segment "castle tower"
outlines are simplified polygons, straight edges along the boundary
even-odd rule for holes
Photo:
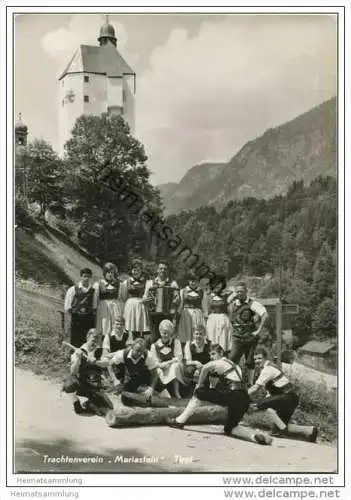
[[[26,146],[27,144],[28,128],[22,121],[22,117],[20,112],[18,120],[15,125],[15,142],[16,150],[18,146]]]
[[[66,68],[59,79],[59,153],[63,155],[65,143],[69,138],[77,118],[84,114],[90,114],[99,115],[105,112],[121,115],[129,125],[132,134],[134,133],[135,119],[135,109],[136,75],[118,51],[114,27],[109,23],[107,18],[105,23],[101,26],[98,38],[99,46],[81,45],[73,55]]]
[[[19,192],[22,196],[24,201],[28,203],[27,199],[28,189],[28,176],[27,167],[25,161],[24,153],[26,149],[27,144],[28,128],[22,121],[21,113],[19,113],[18,120],[15,125],[15,182],[16,196]]]

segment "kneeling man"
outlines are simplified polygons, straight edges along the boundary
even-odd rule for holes
[[[210,355],[211,361],[207,363],[202,367],[197,384],[194,391],[194,395],[181,415],[173,419],[165,419],[169,426],[176,428],[182,429],[187,421],[201,404],[204,401],[208,402],[228,408],[228,414],[224,429],[225,434],[261,444],[270,444],[272,439],[260,432],[256,432],[251,429],[238,425],[244,414],[249,407],[250,399],[243,380],[240,367],[223,356],[223,349],[218,343],[211,347]],[[213,376],[216,380],[215,387],[213,381]]]
[[[254,384],[248,391],[250,396],[256,394],[262,386],[267,391],[268,396],[257,403],[251,404],[251,408],[256,411],[265,410],[273,424],[272,435],[278,436],[289,435],[296,438],[301,437],[307,439],[308,441],[315,442],[318,434],[317,428],[313,426],[302,426],[288,423],[299,403],[299,398],[294,388],[284,373],[268,359],[268,354],[265,348],[261,347],[256,349],[254,356],[255,365],[260,372],[258,377]]]
[[[99,348],[100,336],[94,327],[88,331],[85,343],[75,350],[71,357],[70,376],[65,380],[62,391],[70,394],[72,400],[75,413],[80,414],[90,410],[98,415],[105,415],[108,410],[113,408],[112,403],[103,390],[102,383],[103,370],[99,365],[98,359],[101,353],[101,348]],[[87,403],[82,407],[79,396],[87,397]]]

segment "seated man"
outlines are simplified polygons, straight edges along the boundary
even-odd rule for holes
[[[134,403],[143,403],[151,402],[158,380],[157,369],[157,364],[151,355],[147,350],[145,340],[140,337],[133,342],[132,346],[126,348],[109,355],[99,362],[99,366],[110,368],[109,372],[117,390],[122,390],[122,403],[130,405]],[[123,382],[118,381],[112,367],[117,365],[123,365],[125,370]]]
[[[81,347],[76,349],[71,357],[70,376],[64,383],[62,390],[71,395],[74,410],[77,414],[81,414],[86,410],[90,410],[99,415],[104,415],[109,408],[113,408],[112,403],[102,390],[102,370],[97,363],[97,359],[101,353],[101,348],[98,347],[100,339],[96,329],[92,328],[87,332],[86,341]],[[82,407],[79,396],[88,398],[86,408]]]
[[[180,390],[180,384],[186,385],[184,377],[183,354],[181,344],[178,338],[174,338],[174,325],[170,320],[166,319],[159,324],[159,331],[161,338],[151,345],[150,353],[157,363],[157,373],[163,386],[172,386],[169,388],[173,389],[174,394],[177,399],[181,399]]]
[[[201,370],[198,382],[192,398],[183,412],[179,416],[174,419],[165,419],[169,426],[176,428],[182,429],[189,418],[195,413],[196,409],[200,406],[202,401],[205,401],[228,408],[228,414],[224,429],[224,433],[228,436],[232,434],[237,437],[261,444],[270,444],[271,438],[263,434],[238,425],[249,406],[250,399],[243,381],[240,367],[223,356],[223,349],[220,345],[216,344],[211,347],[210,353],[211,361],[204,365]],[[218,377],[217,383],[214,388],[209,386],[209,378]]]
[[[303,426],[288,424],[299,402],[299,398],[290,382],[283,372],[276,366],[268,360],[268,354],[265,348],[260,347],[256,349],[254,356],[254,361],[259,373],[258,377],[254,384],[248,391],[250,396],[258,392],[260,388],[264,387],[269,396],[250,406],[255,411],[265,410],[270,419],[273,424],[272,435],[278,436],[290,434],[295,437],[302,437],[312,442],[315,442],[318,434],[317,428],[313,426]]]

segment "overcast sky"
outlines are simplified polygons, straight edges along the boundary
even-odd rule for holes
[[[248,141],[260,135],[268,128],[285,122],[336,94],[336,17],[329,15],[193,15],[149,14],[129,15],[113,14],[108,17],[115,28],[118,41],[118,49],[137,74],[136,135],[143,143],[148,154],[153,183],[178,182],[190,167],[205,161],[227,161]],[[57,94],[58,88],[57,76],[67,63],[79,44],[97,44],[97,35],[105,17],[97,14],[68,15],[62,14],[22,14],[15,18],[15,113],[21,111],[23,119],[30,129],[30,139],[41,137],[50,142],[57,150],[58,142]]]

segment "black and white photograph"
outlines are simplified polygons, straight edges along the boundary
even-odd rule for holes
[[[343,388],[344,330],[340,305],[344,293],[337,275],[340,268],[340,179],[344,172],[339,143],[344,130],[339,121],[345,107],[341,76],[342,8],[214,10],[163,9],[118,11],[118,7],[13,9],[7,18],[8,44],[12,42],[12,100],[7,100],[13,156],[13,201],[13,296],[13,332],[6,335],[12,350],[13,429],[11,474],[107,474],[147,474],[156,485],[156,474],[192,474],[199,485],[203,474],[272,475],[305,474],[312,478],[309,486],[333,486],[333,475],[342,474],[341,451]]]

